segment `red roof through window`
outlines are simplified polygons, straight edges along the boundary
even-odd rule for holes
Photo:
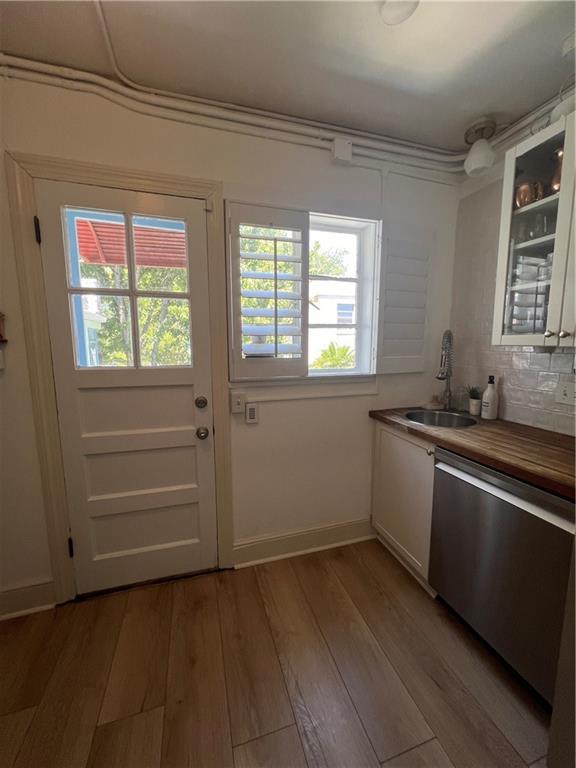
[[[126,263],[125,226],[120,223],[100,221],[93,221],[78,218],[75,223],[77,240],[80,260],[86,263],[109,265],[122,265]],[[141,226],[135,225],[133,232],[137,266],[166,267],[186,267],[186,240],[184,231]]]

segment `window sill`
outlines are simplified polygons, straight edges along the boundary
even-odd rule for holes
[[[275,402],[305,399],[320,399],[332,397],[372,396],[378,394],[378,384],[376,374],[371,375],[317,376],[294,379],[280,379],[236,382],[230,382],[229,387],[232,392],[244,392],[248,402]]]

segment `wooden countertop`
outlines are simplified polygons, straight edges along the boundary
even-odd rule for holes
[[[572,500],[575,496],[574,437],[502,420],[480,422],[475,426],[464,428],[447,428],[430,426],[409,422],[404,415],[409,409],[401,409],[369,411],[369,415],[374,419],[420,437],[438,446],[543,489]]]

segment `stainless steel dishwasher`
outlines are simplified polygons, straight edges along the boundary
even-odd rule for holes
[[[436,449],[429,582],[442,598],[468,623],[523,677],[548,701],[552,701],[572,549],[574,541],[574,505],[567,501],[441,449]]]

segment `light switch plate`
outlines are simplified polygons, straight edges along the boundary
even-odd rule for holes
[[[558,403],[573,405],[575,401],[575,388],[574,381],[566,380],[561,379],[556,389],[555,401]]]
[[[246,405],[246,395],[241,392],[236,392],[232,391],[230,394],[230,410],[232,414],[244,413]]]

